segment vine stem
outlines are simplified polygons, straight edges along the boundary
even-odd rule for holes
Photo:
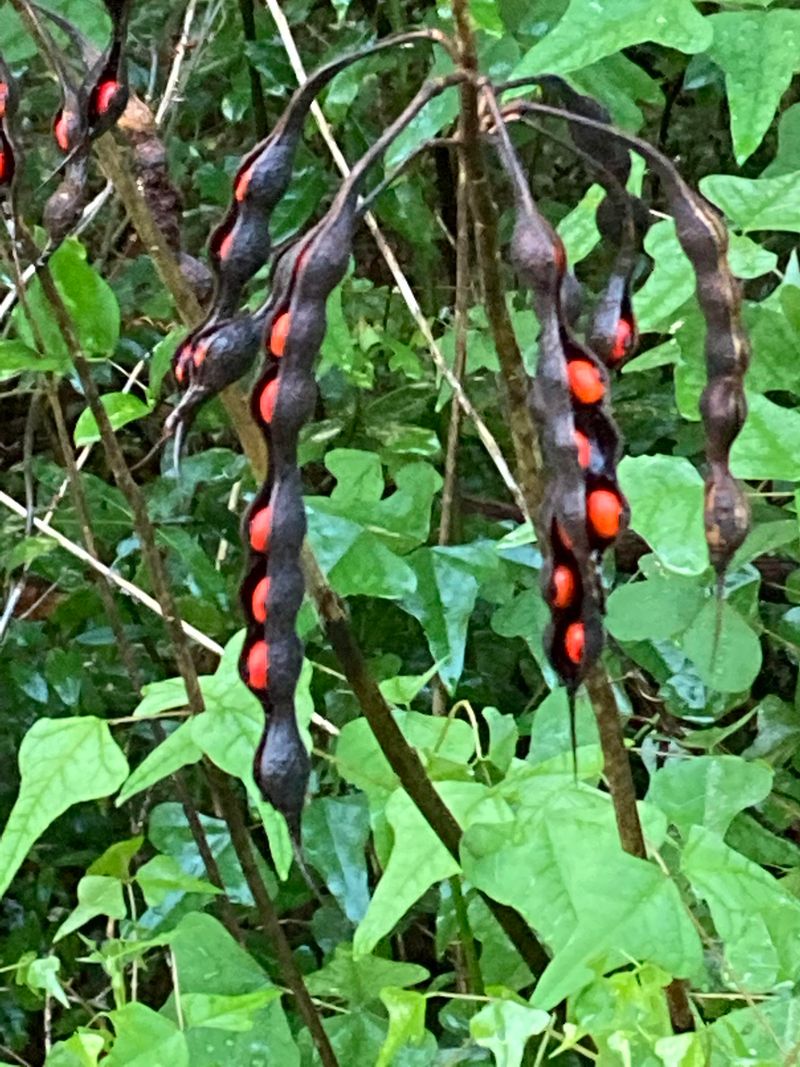
[[[463,154],[469,179],[479,267],[485,304],[506,388],[510,423],[520,485],[530,515],[537,524],[542,495],[542,464],[535,424],[530,417],[527,399],[528,381],[504,297],[500,271],[497,238],[497,213],[487,179],[480,136],[479,107],[479,72],[476,45],[470,17],[468,0],[451,0],[460,63],[473,77],[461,84]],[[598,662],[587,679],[587,688],[599,729],[606,776],[621,844],[624,850],[646,860],[646,848],[637,806],[633,779],[614,692],[604,667]],[[681,1030],[690,1029],[692,1017],[685,984],[675,979],[666,992],[674,1028]],[[537,530],[538,539],[543,543],[543,531]]]
[[[408,743],[399,728],[378,686],[367,670],[363,655],[352,633],[343,603],[329,586],[307,541],[302,548],[301,562],[306,588],[315,605],[327,637],[378,743],[404,788],[450,853],[458,860],[462,829],[434,788],[415,750]],[[143,198],[126,170],[118,148],[109,134],[97,142],[98,156],[106,176],[114,183],[121,200],[144,246],[152,256],[159,275],[172,296],[181,320],[191,328],[203,315],[194,294],[186,283],[173,254],[164,241]],[[266,454],[263,436],[253,419],[244,395],[237,384],[225,390],[221,396],[256,478],[262,480],[266,469]],[[522,917],[511,908],[485,897],[486,904],[533,972],[542,971],[547,963],[547,955]]]

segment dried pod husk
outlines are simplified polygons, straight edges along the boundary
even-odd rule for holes
[[[59,242],[72,230],[87,201],[87,183],[88,161],[86,154],[82,152],[67,161],[63,180],[46,202],[43,213],[43,224],[51,242]]]

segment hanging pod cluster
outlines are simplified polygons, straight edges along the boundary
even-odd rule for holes
[[[305,590],[300,558],[306,523],[297,453],[299,431],[312,414],[316,395],[314,364],[326,331],[326,300],[347,271],[354,229],[365,207],[359,198],[368,169],[432,98],[463,78],[458,73],[426,84],[355,165],[325,214],[312,228],[280,251],[272,268],[269,297],[253,314],[233,314],[245,284],[270,256],[270,214],[288,188],[306,114],[315,95],[342,68],[360,58],[391,46],[432,38],[428,30],[391,37],[320,69],[299,88],[270,136],[244,158],[234,179],[232,204],[210,241],[210,255],[217,277],[215,299],[205,320],[177,349],[172,366],[184,396],[167,421],[177,439],[201,403],[244,375],[261,352],[264,360],[251,397],[252,414],[267,440],[268,472],[243,522],[247,558],[240,596],[248,630],[240,659],[240,676],[265,708],[265,728],[254,763],[255,778],[264,796],[284,815],[296,836],[311,765],[296,722],[295,693],[304,651],[295,626]]]

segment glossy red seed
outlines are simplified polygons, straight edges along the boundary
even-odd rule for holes
[[[194,348],[192,352],[192,361],[197,369],[202,365],[206,358],[208,353],[209,345],[209,341],[200,341]]]
[[[226,234],[219,246],[218,256],[220,260],[224,261],[230,253],[233,242],[233,236],[232,231]]]
[[[262,391],[259,403],[259,410],[262,420],[267,424],[271,423],[273,418],[276,404],[278,389],[278,379],[276,378],[268,382]]]
[[[611,358],[616,362],[624,358],[627,352],[633,337],[633,328],[632,323],[625,318],[620,318],[617,324],[615,334],[615,341],[611,351]]]
[[[579,622],[573,622],[567,627],[564,638],[564,650],[569,660],[575,665],[579,665],[583,657],[585,646],[585,628],[583,623]]]
[[[270,584],[270,577],[264,577],[259,581],[254,590],[251,603],[253,617],[257,622],[262,623],[266,622],[267,612],[267,599],[269,594]]]
[[[6,112],[6,105],[9,95],[9,88],[7,83],[3,81],[0,81],[0,119],[4,117]]]
[[[591,445],[588,437],[579,430],[574,430],[574,439],[577,450],[579,466],[583,469],[588,469],[591,459]]]
[[[287,310],[276,317],[271,331],[269,343],[269,349],[273,356],[280,357],[284,355],[285,349],[290,327],[290,315]]]
[[[69,151],[69,125],[66,115],[62,112],[60,112],[54,125],[54,135],[59,148],[64,152]]]
[[[234,194],[235,199],[240,202],[244,199],[247,193],[253,170],[253,165],[240,174],[235,183]]]
[[[113,99],[120,87],[119,83],[116,80],[112,79],[102,83],[97,89],[96,98],[96,109],[98,114],[103,114],[108,111]]]
[[[574,573],[568,566],[562,564],[555,567],[552,577],[553,592],[552,597],[552,607],[559,609],[565,609],[571,604],[574,598],[576,589],[576,581]]]
[[[0,150],[0,183],[4,182],[6,179],[7,168],[6,155],[4,151]]]
[[[251,648],[247,657],[247,667],[248,685],[255,690],[265,690],[268,682],[269,658],[269,650],[266,642],[260,639]]]
[[[587,499],[587,512],[589,523],[596,534],[603,538],[610,539],[616,537],[619,531],[622,506],[620,498],[613,490],[599,489],[591,492]]]
[[[250,543],[253,550],[259,553],[266,553],[269,547],[272,517],[271,516],[271,508],[267,506],[256,513],[250,521]]]
[[[604,383],[599,369],[587,360],[576,359],[570,362],[567,369],[570,388],[575,399],[584,404],[592,404],[602,399],[605,389]]]

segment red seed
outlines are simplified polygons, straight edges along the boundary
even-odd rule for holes
[[[611,359],[616,362],[624,358],[630,346],[633,335],[633,327],[631,322],[625,318],[619,318],[616,328],[614,345],[611,350]]]
[[[250,166],[237,177],[234,189],[234,197],[239,203],[245,198],[253,172],[253,166]]]
[[[101,115],[108,111],[113,99],[120,87],[116,80],[112,79],[102,83],[97,89],[96,98],[96,112]]]
[[[209,341],[200,341],[194,348],[192,352],[192,360],[196,368],[199,368],[205,360],[207,356],[210,343]]]
[[[579,430],[574,430],[574,439],[578,454],[578,460],[579,466],[583,469],[588,469],[591,459],[591,445],[588,437]]]
[[[225,260],[229,255],[233,242],[233,237],[232,230],[225,235],[219,246],[218,254],[219,260]]]
[[[577,359],[570,362],[567,369],[570,388],[575,399],[584,404],[594,404],[603,397],[605,389],[604,383],[599,369],[587,360]]]
[[[62,110],[58,115],[54,125],[54,135],[59,148],[64,152],[69,151],[69,125],[67,117]]]
[[[552,607],[559,609],[567,608],[573,601],[576,589],[576,582],[574,572],[567,566],[562,564],[555,567],[552,577],[553,594],[552,599]]]
[[[622,503],[618,495],[613,491],[605,489],[600,489],[590,492],[587,501],[587,511],[589,522],[595,533],[602,538],[609,539],[616,537],[619,531],[622,508]]]
[[[250,521],[250,543],[253,550],[259,553],[266,553],[269,546],[271,527],[271,508],[267,506],[256,513]]]
[[[276,357],[280,357],[284,355],[285,349],[290,327],[290,313],[286,311],[277,316],[273,324],[270,336],[269,347],[271,354]]]
[[[185,376],[185,366],[183,361],[179,361],[176,365],[174,370],[176,380],[180,385],[183,381]]]
[[[4,117],[6,112],[6,103],[9,96],[9,88],[7,83],[3,81],[0,81],[0,119]]]
[[[4,152],[0,150],[0,183],[4,182],[6,179],[7,166],[6,161],[6,156]]]
[[[265,424],[270,424],[273,418],[276,404],[278,389],[278,379],[276,378],[268,382],[263,389],[259,402],[259,410],[261,417]]]
[[[253,616],[257,622],[262,623],[266,622],[267,612],[267,599],[269,594],[270,584],[270,577],[264,577],[258,582],[253,593],[251,603]]]
[[[269,663],[269,651],[266,641],[260,639],[251,648],[247,657],[247,669],[248,685],[254,690],[262,690],[267,688]]]
[[[579,622],[573,622],[567,627],[564,638],[564,649],[569,660],[576,665],[580,664],[583,657],[585,646],[585,628],[583,623]]]

